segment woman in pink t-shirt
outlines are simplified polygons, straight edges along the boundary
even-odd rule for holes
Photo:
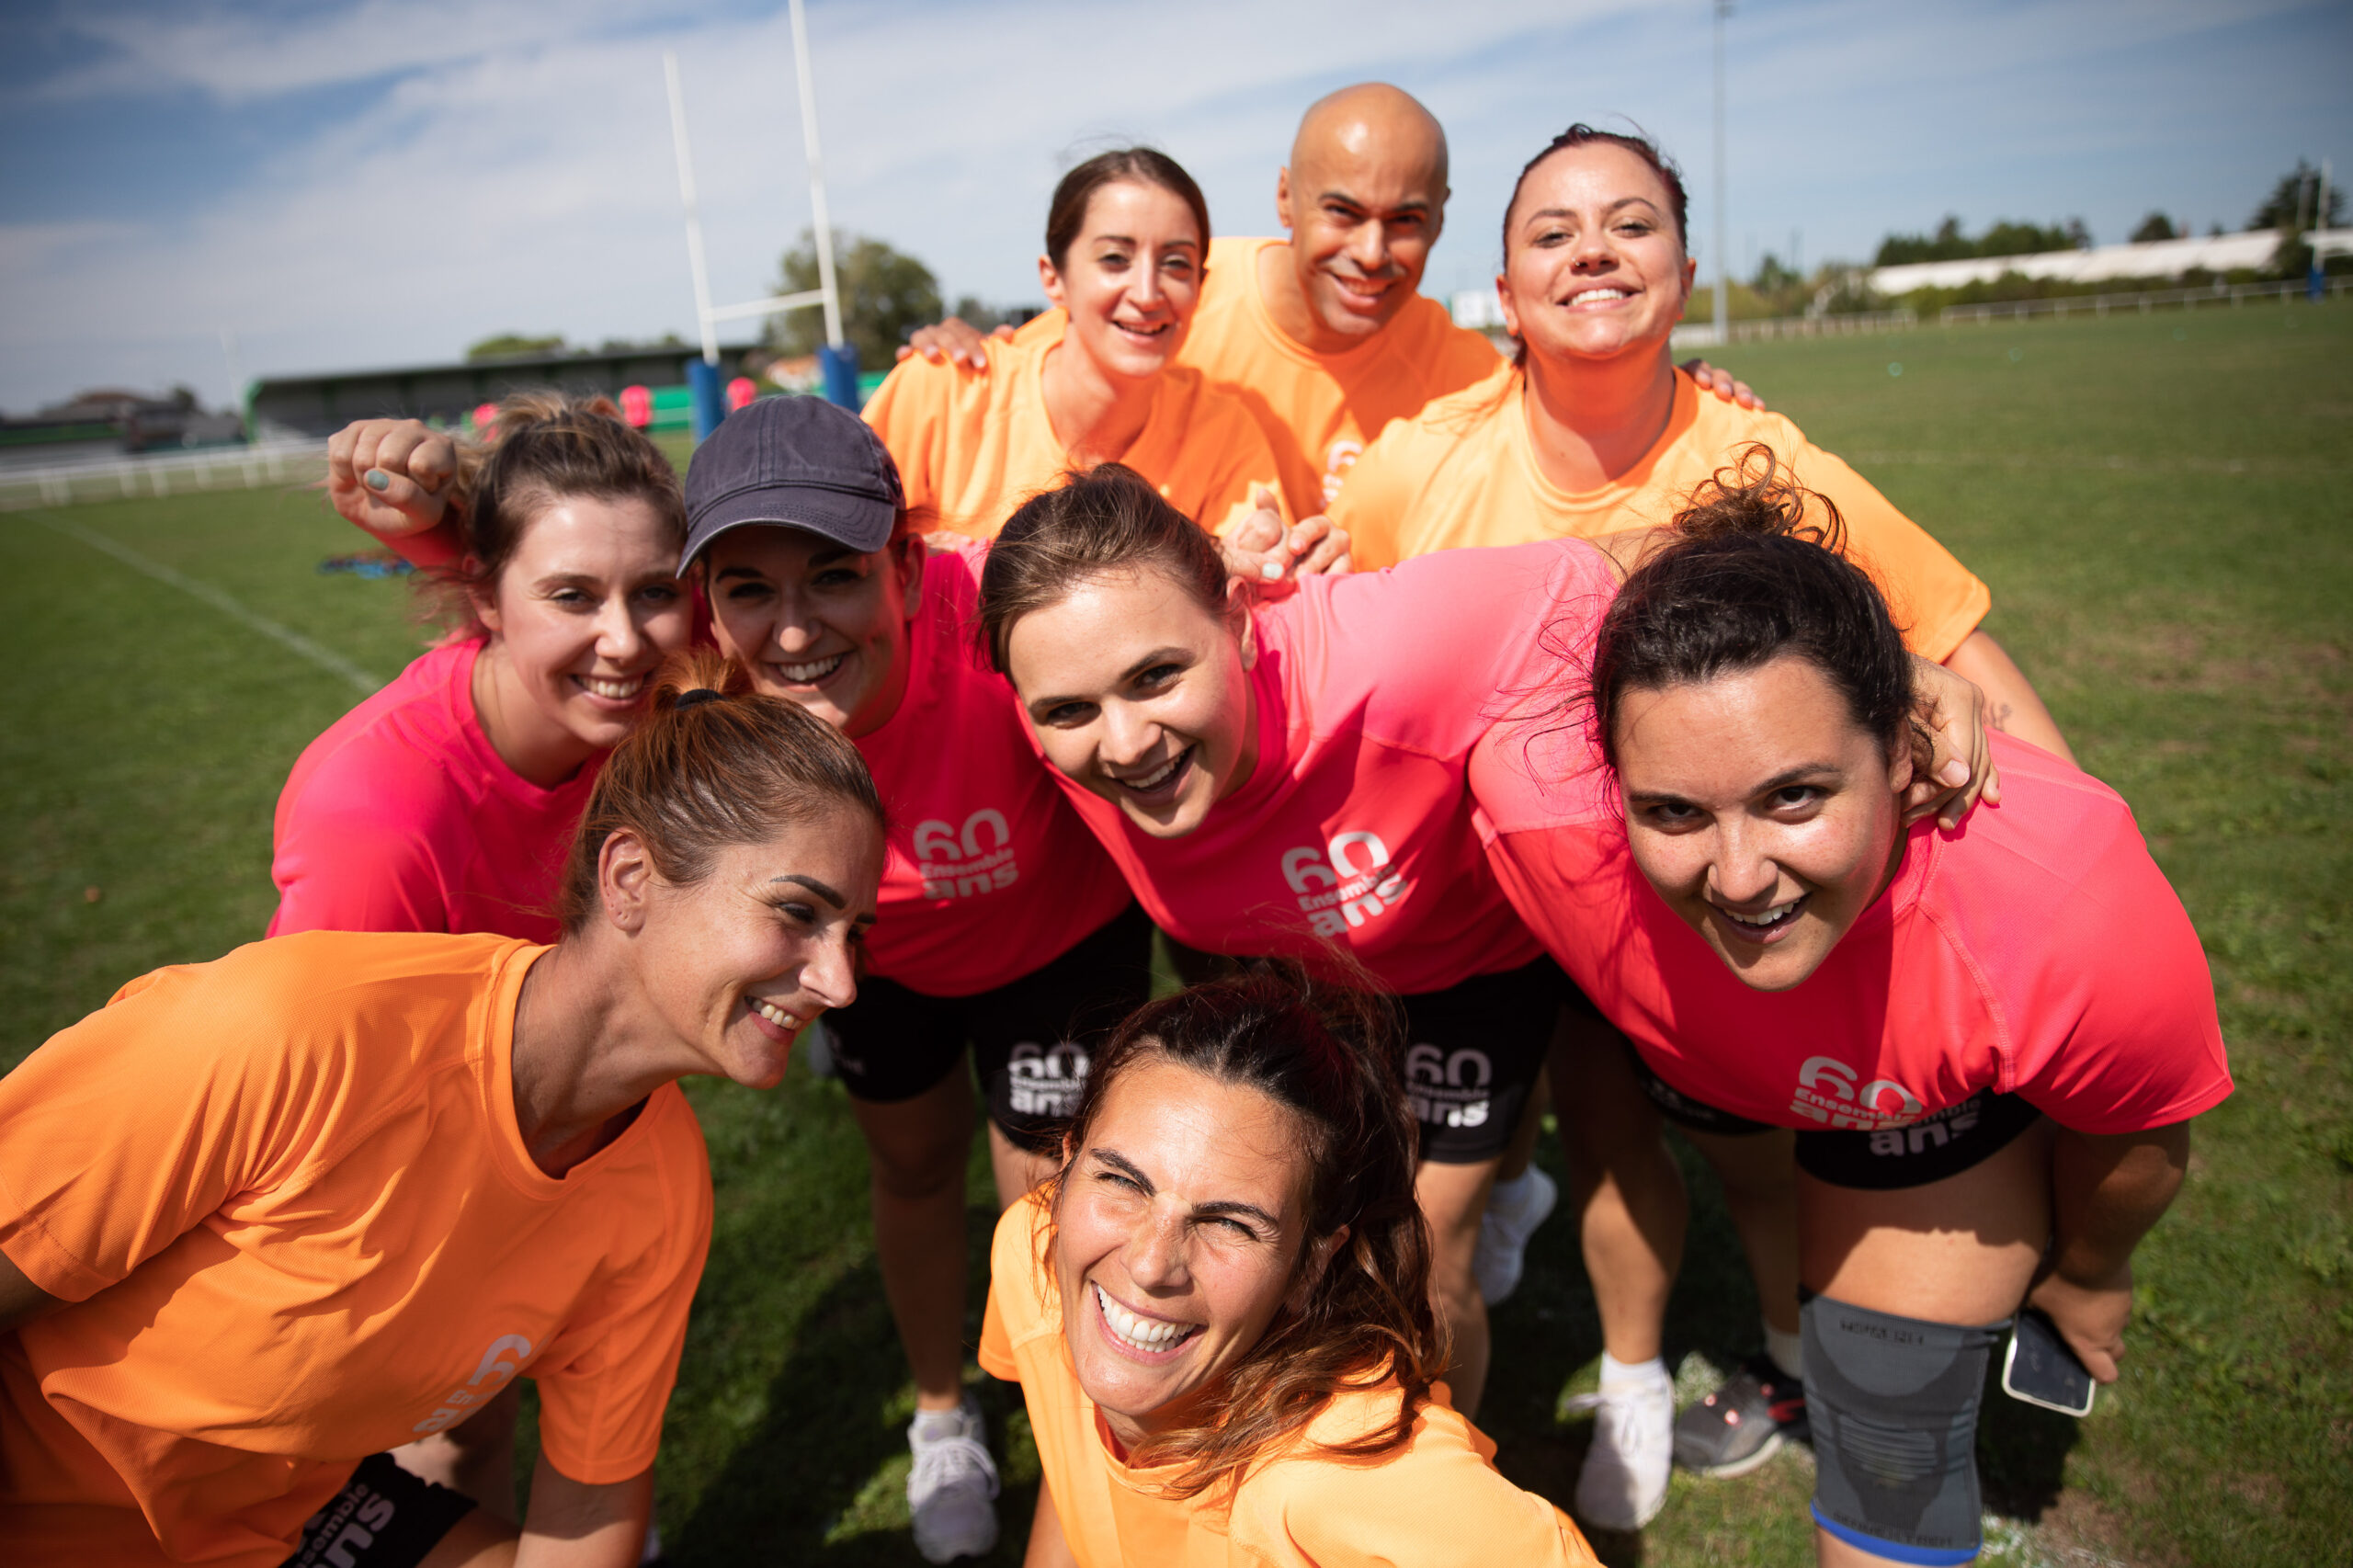
[[[277,806],[272,876],[282,895],[269,935],[313,929],[483,932],[552,941],[554,880],[600,761],[642,715],[646,681],[662,656],[688,646],[693,627],[688,597],[675,574],[686,521],[678,481],[661,452],[604,405],[529,394],[507,399],[487,452],[463,455],[472,474],[450,477],[452,547],[426,580],[444,598],[460,628],[323,733],[299,757]],[[357,523],[389,533],[374,498],[393,483],[414,489],[392,453],[375,451],[396,429],[379,423],[350,427],[336,438],[343,460],[329,481],[336,506]],[[351,452],[364,437],[368,449],[355,468]]]
[[[1678,521],[1684,537],[1634,573],[1603,621],[1572,614],[1547,633],[1563,661],[1552,689],[1589,693],[1589,710],[1490,731],[1471,762],[1495,868],[1518,910],[1633,1049],[1630,1066],[1654,1103],[1713,1157],[1781,1128],[1794,1131],[1805,1394],[1819,1469],[1813,1510],[1824,1561],[1965,1562],[1978,1551],[1979,1513],[1972,1454],[1976,1402],[1993,1340],[2022,1307],[2042,1314],[2097,1381],[2111,1381],[2131,1302],[2131,1254],[2178,1188],[2193,1119],[2231,1092],[2211,983],[2198,938],[2120,798],[2065,762],[2007,735],[1993,737],[2003,792],[1956,826],[1907,819],[1904,794],[1920,765],[1920,735],[1902,641],[1868,578],[1796,528],[1806,497],[1772,472],[1717,488]],[[1653,1244],[1666,1270],[1680,1254],[1679,1192],[1629,1193],[1629,1209],[1659,1220]]]

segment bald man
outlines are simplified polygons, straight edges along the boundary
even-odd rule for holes
[[[1430,250],[1442,231],[1448,191],[1448,144],[1439,122],[1414,97],[1392,85],[1370,82],[1340,89],[1309,107],[1276,184],[1277,213],[1289,238],[1214,237],[1194,318],[1176,359],[1247,403],[1273,445],[1293,517],[1322,515],[1359,452],[1392,420],[1412,415],[1431,399],[1472,386],[1495,369],[1496,352],[1483,335],[1455,325],[1443,306],[1417,292]],[[902,353],[983,364],[974,330],[954,318],[918,332]],[[1054,310],[1021,329],[1020,339],[1058,339],[1067,318]],[[1718,395],[1733,397],[1737,384],[1717,372]]]

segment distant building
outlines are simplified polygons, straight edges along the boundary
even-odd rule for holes
[[[1979,282],[1990,282],[2011,271],[2031,278],[2090,283],[2115,278],[2177,278],[2195,269],[2220,276],[2239,270],[2258,270],[2270,267],[2281,241],[2278,231],[2266,229],[2216,236],[2193,237],[2001,256],[1920,262],[1870,269],[1865,275],[1873,292],[1894,298],[1923,289],[1954,289]]]
[[[162,398],[121,389],[95,389],[24,418],[0,418],[0,464],[19,467],[148,451],[233,444],[244,440],[244,422],[233,413],[207,413],[188,392]]]
[[[475,407],[517,391],[555,389],[575,395],[617,397],[625,387],[667,388],[683,382],[690,348],[649,347],[505,357],[473,361],[264,378],[253,383],[247,407],[258,438],[329,435],[355,419],[405,416],[456,426]],[[722,380],[741,374],[745,357],[757,350],[747,345],[721,348]]]

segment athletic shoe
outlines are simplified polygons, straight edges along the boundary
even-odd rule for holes
[[[1730,1478],[1746,1473],[1766,1462],[1788,1441],[1804,1441],[1811,1436],[1802,1380],[1791,1378],[1763,1354],[1751,1358],[1716,1392],[1681,1412],[1674,1423],[1674,1459],[1697,1475]]]
[[[1523,1176],[1509,1183],[1496,1183],[1486,1209],[1473,1259],[1474,1278],[1487,1305],[1499,1304],[1513,1293],[1523,1276],[1526,1246],[1535,1232],[1553,1210],[1557,1200],[1557,1184],[1540,1168],[1531,1165]]]
[[[984,1425],[978,1405],[969,1394],[956,1411],[917,1413],[907,1432],[914,1458],[906,1490],[915,1545],[926,1562],[941,1565],[960,1557],[985,1555],[995,1544],[1000,1531],[993,1503],[1000,1489],[997,1471],[986,1446]]]
[[[1672,1381],[1662,1376],[1658,1380],[1573,1398],[1563,1407],[1568,1410],[1590,1409],[1596,1412],[1594,1435],[1574,1490],[1575,1512],[1582,1520],[1599,1528],[1621,1532],[1640,1529],[1656,1517],[1665,1505],[1672,1466],[1674,1410]]]

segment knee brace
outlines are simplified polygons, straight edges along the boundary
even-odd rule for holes
[[[1870,1311],[1817,1295],[1806,1301],[1802,1313],[1807,1403],[1818,1466],[1813,1516],[1824,1529],[1861,1550],[1911,1564],[1961,1564],[1974,1559],[1982,1545],[1980,1494],[1973,1450],[1978,1411],[1991,1350],[2006,1324],[1978,1327],[1939,1324]]]

